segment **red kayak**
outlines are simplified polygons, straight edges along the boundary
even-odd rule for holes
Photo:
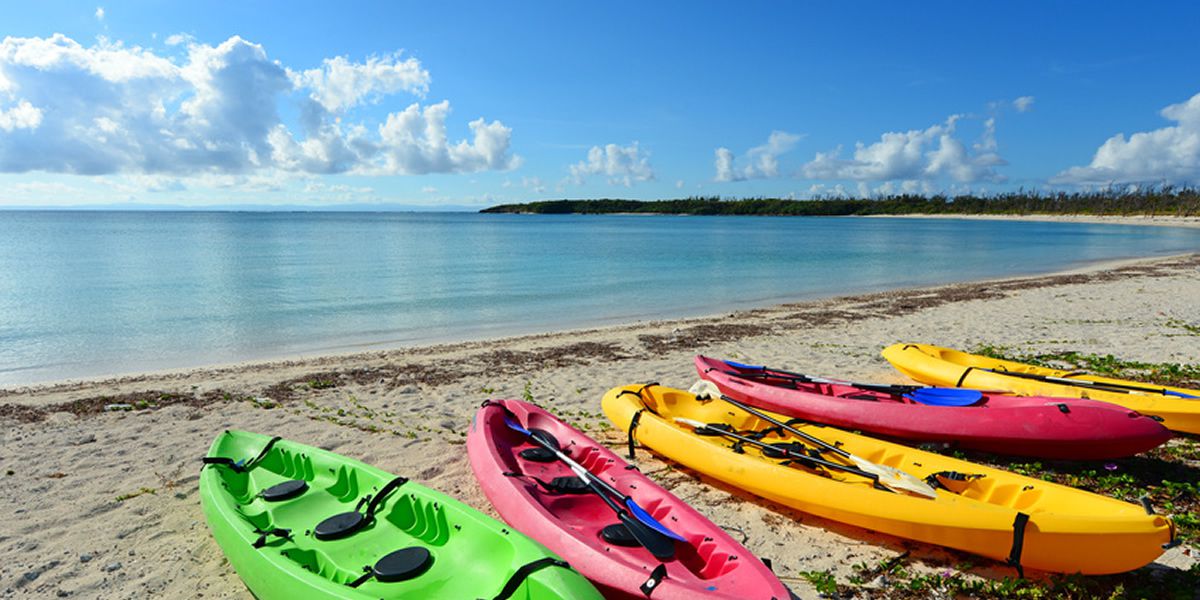
[[[832,382],[785,371],[697,356],[694,365],[702,378],[709,381],[731,398],[764,410],[847,429],[853,429],[907,441],[944,443],[954,447],[1011,455],[1074,460],[1096,460],[1121,458],[1149,450],[1169,440],[1170,432],[1152,418],[1113,404],[1091,400],[1009,395],[948,388],[932,388]],[[938,405],[942,397],[936,393],[954,394],[971,400],[968,405]]]
[[[720,598],[752,600],[786,600],[793,597],[767,566],[713,523],[600,444],[536,406],[517,400],[486,401],[473,420],[466,440],[470,464],[483,491],[504,520],[518,530],[542,543],[591,580],[607,598],[668,600],[673,599]],[[672,557],[659,559],[636,540],[614,511],[594,489],[583,486],[581,478],[545,447],[514,429],[514,425],[558,447],[565,455],[649,513],[649,517],[687,541],[667,541]]]

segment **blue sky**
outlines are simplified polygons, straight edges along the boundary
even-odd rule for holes
[[[550,198],[624,198],[872,195],[893,192],[996,192],[1020,187],[1053,190],[1126,184],[1193,183],[1200,179],[1200,51],[1193,37],[1200,10],[1188,3],[809,3],[344,3],[209,3],[103,2],[9,5],[0,32],[0,207],[124,203],[185,205],[392,203],[431,206],[475,206]]]

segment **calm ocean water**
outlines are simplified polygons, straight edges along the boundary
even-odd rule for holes
[[[734,307],[873,290],[1057,270],[1090,261],[1200,250],[1200,230],[1087,224],[907,219],[620,216],[539,216],[424,213],[0,212],[0,385],[287,356],[483,337],[666,316],[698,315]]]

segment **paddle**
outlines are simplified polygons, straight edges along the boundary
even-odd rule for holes
[[[1079,387],[1088,387],[1107,391],[1130,394],[1134,391],[1147,392],[1189,399],[1200,399],[1200,396],[1192,395],[1163,388],[1157,388],[1115,383],[1075,379],[996,369],[981,368],[977,367],[978,370],[986,371],[992,373],[1053,383],[1057,383]]]
[[[788,380],[804,383],[816,383],[846,385],[901,396],[923,404],[941,406],[966,406],[978,402],[982,397],[982,391],[976,390],[909,385],[899,385],[862,383],[817,377],[758,365],[751,365],[725,360],[726,364],[736,368],[761,372],[759,373],[727,373],[736,376],[745,376]]]
[[[692,427],[699,433],[705,432],[711,435],[718,435],[756,446],[763,450],[764,457],[768,451],[777,452],[786,457],[797,462],[808,463],[861,476],[878,484],[888,491],[897,492],[898,490],[883,482],[879,474],[865,471],[848,465],[844,465],[806,454],[796,452],[781,444],[771,444],[724,429],[694,420],[675,416],[674,421]],[[902,487],[906,491],[912,491],[920,495],[936,499],[936,492],[929,488],[933,493],[912,490],[908,487]]]
[[[515,421],[510,412],[506,408],[503,415],[505,424],[511,429],[521,433],[555,455],[558,459],[564,463],[596,494],[614,511],[633,537],[657,558],[664,560],[674,556],[674,541],[687,541],[656,520],[630,497],[623,494],[587,470],[562,452],[560,448],[530,431]],[[624,504],[624,509],[615,503],[609,494],[618,499]]]
[[[715,396],[754,416],[796,436],[814,445],[831,452],[853,463],[861,471],[873,475],[880,484],[893,490],[901,490],[932,498],[936,497],[936,491],[930,485],[918,478],[899,469],[866,460],[776,419],[765,413],[723,394],[711,392],[716,386],[710,382],[702,382],[713,387],[707,388],[700,381],[688,391],[696,393],[697,388],[711,398]],[[702,394],[696,394],[699,399]]]

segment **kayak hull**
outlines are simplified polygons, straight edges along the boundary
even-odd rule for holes
[[[965,481],[937,478],[943,486],[932,499],[877,489],[867,479],[833,470],[824,473],[767,457],[748,444],[737,454],[723,436],[699,435],[689,426],[675,421],[676,416],[710,424],[723,423],[741,431],[762,431],[769,425],[720,400],[700,401],[689,392],[660,387],[625,386],[608,391],[602,402],[604,412],[617,427],[627,431],[634,414],[645,408],[634,431],[635,440],[657,453],[709,477],[780,504],[829,519],[905,538],[952,548],[1006,562],[1013,554],[1014,540],[1021,540],[1018,563],[1025,568],[1067,573],[1102,574],[1122,572],[1142,567],[1157,558],[1174,538],[1174,525],[1168,517],[1147,514],[1141,506],[996,469],[818,425],[796,425],[800,429],[874,463],[895,467],[922,479],[951,472],[974,476]],[[762,437],[766,443],[797,440],[777,433]],[[1027,517],[1026,525],[1018,531],[1014,524]]]
[[[502,518],[515,528],[540,541],[581,570],[609,598],[645,599],[645,594],[638,589],[661,563],[667,574],[653,589],[652,599],[722,598],[787,600],[791,594],[761,561],[729,536],[724,531],[606,448],[544,410],[520,400],[500,400],[488,402],[476,413],[467,436],[468,457],[477,481]],[[689,541],[675,543],[676,556],[662,562],[641,546],[621,546],[601,538],[601,529],[618,522],[616,515],[595,493],[567,494],[546,491],[536,480],[549,482],[558,477],[575,478],[562,461],[541,462],[527,459],[520,454],[537,446],[505,424],[505,408],[526,428],[550,432],[570,457],[639,504],[656,519]]]
[[[380,499],[375,516],[358,531],[339,539],[317,539],[313,532],[327,517],[353,511],[363,495],[379,493],[395,476],[358,461],[283,439],[244,473],[225,465],[205,465],[199,483],[202,508],[215,540],[248,589],[261,600],[298,598],[356,600],[391,598],[495,598],[521,566],[554,557],[545,547],[450,497],[408,480]],[[599,594],[582,576],[569,568],[551,565],[535,571],[520,583],[511,598],[600,599]],[[405,580],[385,582],[373,577],[356,587],[349,585],[384,557],[404,548],[418,548],[417,553],[428,552],[428,560]],[[216,437],[208,456],[244,459],[257,455],[271,441],[266,435],[230,430]],[[302,492],[292,498],[265,500],[263,492],[288,481],[304,481]],[[286,530],[286,537],[274,534],[261,537],[259,531]]]
[[[773,378],[751,375],[769,373],[698,355],[694,364],[701,377],[716,384],[724,394],[749,405],[788,416],[871,433],[910,442],[927,442],[1000,454],[1070,460],[1101,460],[1125,457],[1147,451],[1171,439],[1170,432],[1153,419],[1124,408],[1097,401],[1040,397],[1025,397],[987,393],[971,406],[936,406],[918,403],[903,397],[850,385],[794,382],[785,377]]]
[[[1040,381],[995,373],[983,369],[1005,370],[1013,372],[1055,377],[1068,377],[1078,380],[1121,385],[1143,386],[1148,385],[1130,381],[1084,375],[1074,376],[1069,372],[971,354],[933,345],[904,343],[891,345],[881,353],[896,369],[915,380],[928,384],[1007,391],[1018,395],[1092,399],[1120,406],[1162,419],[1162,425],[1173,431],[1200,435],[1200,390],[1173,387],[1153,386],[1157,389],[1197,397],[1192,399],[1159,393],[1134,391],[1128,393]]]

